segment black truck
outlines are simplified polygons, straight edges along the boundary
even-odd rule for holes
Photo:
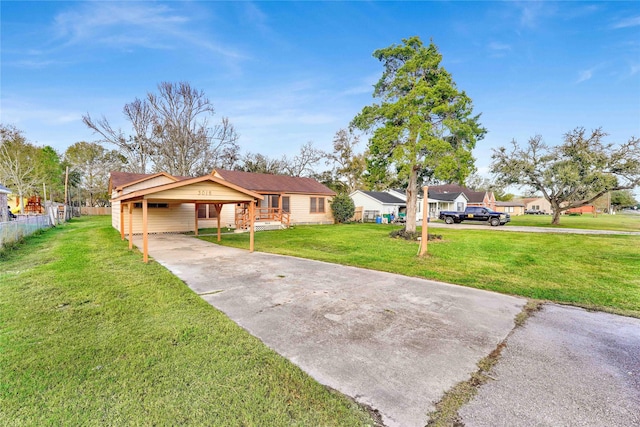
[[[503,225],[510,221],[510,215],[505,213],[496,212],[484,207],[467,207],[464,212],[452,211],[441,211],[439,215],[439,220],[444,220],[446,224],[460,223],[463,221],[481,221],[489,223],[492,226],[496,226]]]

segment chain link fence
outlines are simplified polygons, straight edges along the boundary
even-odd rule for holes
[[[0,222],[0,248],[4,246],[34,233],[39,229],[48,228],[54,225],[55,219],[50,215],[22,215],[14,220],[2,222]]]

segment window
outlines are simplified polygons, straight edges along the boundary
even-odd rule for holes
[[[271,208],[278,208],[279,206],[279,196],[275,195],[271,196],[269,196],[271,203]]]
[[[509,213],[513,213],[514,211],[514,207],[512,206],[509,206],[505,207],[505,212]]]
[[[457,202],[457,208],[456,210],[460,212],[465,210],[464,207],[464,203],[462,202]]]
[[[148,201],[147,206],[149,208],[168,208],[168,203],[149,203]],[[134,203],[134,208],[142,208],[142,203],[140,202],[138,203]]]
[[[313,213],[324,213],[325,211],[325,198],[323,197],[311,197],[310,200],[310,212]]]
[[[283,196],[282,199],[282,211],[286,213],[290,213],[290,197],[288,196]]]
[[[217,218],[217,212],[214,204],[199,204],[198,207],[198,218],[201,219],[210,219]]]

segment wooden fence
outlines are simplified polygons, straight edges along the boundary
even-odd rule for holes
[[[103,215],[110,215],[111,213],[111,207],[81,207],[80,210],[80,215],[84,216]]]

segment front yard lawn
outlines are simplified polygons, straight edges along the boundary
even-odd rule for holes
[[[428,256],[423,259],[417,257],[418,243],[388,238],[390,231],[399,227],[375,224],[349,224],[322,226],[297,226],[288,230],[258,232],[255,236],[255,250],[319,260],[414,276],[537,299],[553,301],[640,317],[640,236],[521,233],[500,233],[489,230],[459,230],[444,228],[434,228],[431,233],[442,235],[443,240],[429,242]],[[248,245],[248,233],[223,236],[221,244],[247,249]],[[213,242],[216,237],[202,237]]]
[[[157,263],[143,264],[139,251],[130,252],[110,223],[110,217],[84,217],[69,224],[28,238],[27,242],[0,257],[0,426],[200,425],[205,426],[349,426],[374,424],[368,414],[345,397],[326,389],[284,358],[278,355],[195,294],[183,283]]]
[[[562,215],[558,226],[551,225],[552,215],[527,215],[511,216],[511,222],[506,226],[527,226],[546,227],[569,228],[603,230],[628,231],[640,232],[640,214],[629,214],[621,213],[616,215],[600,214],[594,216],[591,214],[575,215]]]

